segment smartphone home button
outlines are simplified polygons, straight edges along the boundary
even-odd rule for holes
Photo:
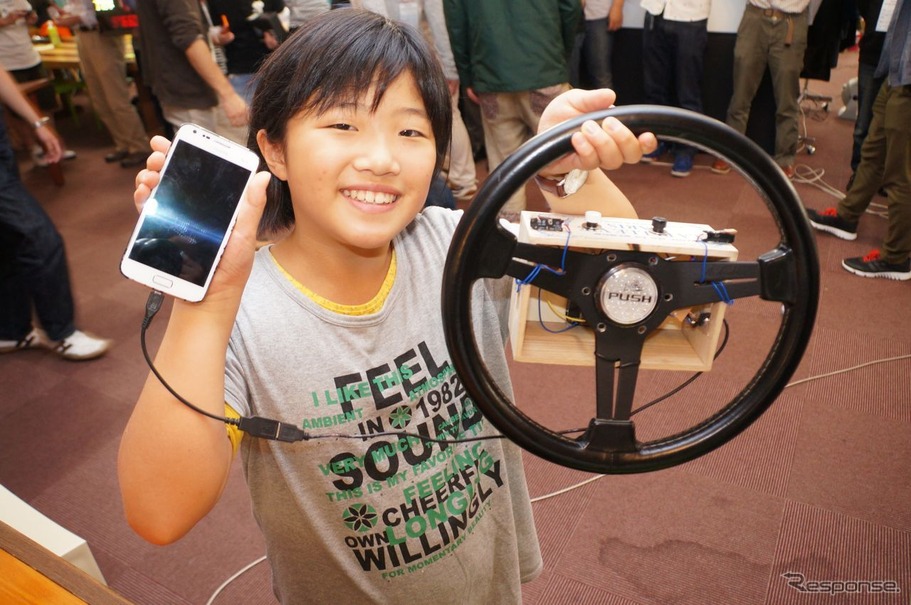
[[[171,288],[173,285],[173,280],[164,277],[159,275],[153,275],[152,279],[153,283],[161,286],[167,288]]]

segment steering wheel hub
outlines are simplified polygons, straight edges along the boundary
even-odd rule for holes
[[[637,324],[648,318],[657,306],[659,295],[658,285],[650,274],[642,268],[634,265],[620,265],[613,268],[604,276],[599,285],[599,301],[602,312],[613,322],[622,326],[629,326]]]

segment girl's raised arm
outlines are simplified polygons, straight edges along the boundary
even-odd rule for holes
[[[232,458],[232,448],[223,423],[199,414],[178,401],[150,374],[124,431],[118,459],[118,474],[127,521],[140,536],[156,544],[170,543],[180,538],[211,510],[224,488]],[[205,299],[197,304],[175,299],[168,326],[155,359],[156,368],[175,390],[195,405],[217,416],[224,416],[224,379],[226,350],[243,289],[252,267],[257,228],[265,201],[265,190],[270,174],[259,173],[247,191],[235,227]],[[138,174],[134,201],[141,207],[156,183],[168,144],[166,139],[157,136],[152,143],[154,151],[147,163],[147,169]]]

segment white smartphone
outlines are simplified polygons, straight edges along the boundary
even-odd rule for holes
[[[167,154],[159,182],[144,205],[121,262],[121,272],[126,277],[167,294],[192,302],[203,300],[234,225],[242,195],[258,169],[258,156],[243,146],[193,124],[187,124],[179,128]]]

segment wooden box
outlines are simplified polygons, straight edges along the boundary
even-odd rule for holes
[[[657,253],[664,259],[690,260],[706,258],[710,261],[736,261],[737,249],[730,243],[704,242],[705,232],[714,230],[709,225],[668,222],[661,233],[655,231],[651,220],[624,219],[574,216],[525,211],[521,214],[517,239],[524,243],[573,249],[632,250]],[[585,325],[567,330],[566,300],[531,284],[512,288],[509,323],[513,359],[523,362],[587,366],[595,365],[593,330]],[[711,369],[723,321],[726,304],[719,302],[699,307],[677,309],[646,339],[641,356],[641,368],[689,371],[707,371]],[[552,225],[562,220],[562,230],[533,228],[532,223],[539,224],[545,219]],[[708,312],[710,320],[700,325],[686,318],[697,318]]]

